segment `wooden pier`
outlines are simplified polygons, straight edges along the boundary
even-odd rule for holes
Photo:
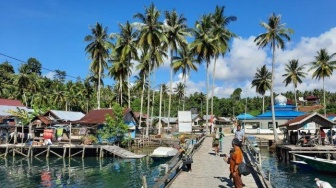
[[[23,144],[0,144],[0,157],[14,156],[19,155],[25,157],[39,157],[44,156],[48,158],[52,155],[61,158],[69,157],[69,158],[80,155],[83,159],[86,153],[94,153],[102,159],[107,152],[115,156],[123,158],[141,158],[146,155],[138,155],[120,147],[115,145],[76,145],[72,144],[56,145],[50,145],[38,146],[30,145],[30,146]]]
[[[192,172],[188,173],[182,171],[172,183],[169,187],[173,188],[188,187],[197,187],[201,188],[216,187],[232,187],[233,184],[229,177],[230,174],[229,169],[229,165],[223,159],[223,157],[217,156],[214,153],[212,146],[212,137],[207,137],[202,144],[199,149],[193,156]],[[246,188],[261,188],[266,187],[260,179],[256,171],[247,176],[242,176],[243,184],[244,182]],[[234,136],[225,136],[223,143],[223,153],[228,155],[231,147],[231,142]],[[247,162],[247,159],[244,160]]]
[[[304,147],[293,145],[277,145],[276,150],[277,157],[279,161],[283,161],[288,163],[292,160],[294,159],[295,161],[295,156],[292,154],[299,154],[318,155],[326,155],[329,160],[332,155],[336,155],[336,146],[328,145],[319,145],[312,147]]]

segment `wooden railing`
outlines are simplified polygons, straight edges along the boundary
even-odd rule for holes
[[[270,182],[270,178],[268,176],[268,181],[265,174],[261,167],[262,159],[261,153],[256,139],[251,140],[247,137],[245,141],[246,145],[245,146],[246,150],[245,150],[251,164],[255,171],[257,171],[260,176],[259,176],[262,180],[263,186],[269,188],[267,187],[272,187]]]
[[[182,169],[183,165],[182,156],[183,156],[181,152],[180,152],[177,154],[168,162],[165,164],[168,166],[168,170],[166,174],[157,180],[158,181],[154,184],[153,188],[163,188],[170,185],[172,182]],[[197,150],[204,140],[205,138],[205,136],[204,136],[198,140],[197,143],[194,144],[191,149],[190,155],[193,155]]]

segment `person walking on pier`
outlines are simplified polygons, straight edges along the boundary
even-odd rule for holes
[[[315,178],[316,183],[318,187],[319,188],[333,188],[329,183],[321,180],[318,179],[320,178]]]
[[[239,140],[240,144],[239,146],[242,147],[243,142],[244,144],[245,135],[244,130],[241,129],[241,125],[239,123],[237,126],[237,131],[236,129],[234,138],[237,138]]]
[[[223,132],[222,133],[222,129],[220,126],[218,133],[219,131],[218,135],[219,133],[219,152],[222,152],[223,141],[223,137],[225,136]]]
[[[234,138],[232,141],[232,145],[234,150],[232,154],[231,152],[230,158],[230,162],[229,160],[230,166],[230,172],[232,175],[235,188],[241,188],[245,185],[242,182],[241,176],[238,171],[238,167],[243,161],[243,156],[242,152],[240,148],[240,142],[238,138]]]

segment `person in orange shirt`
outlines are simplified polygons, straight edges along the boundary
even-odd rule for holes
[[[239,139],[235,138],[232,141],[232,145],[234,150],[232,154],[231,152],[229,164],[230,164],[230,172],[233,178],[233,181],[235,188],[241,188],[245,185],[242,182],[241,176],[238,171],[238,165],[243,162],[243,154],[240,148],[240,143]]]

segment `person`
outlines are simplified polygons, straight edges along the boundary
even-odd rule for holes
[[[215,134],[213,135],[215,135],[213,139],[213,145],[216,157],[219,153],[219,146],[218,148],[219,144],[219,130],[218,132],[216,128],[215,127],[214,132]]]
[[[224,135],[225,136],[223,132],[222,133],[222,129],[220,126],[218,133],[219,131],[218,135],[219,133],[219,152],[222,152],[222,146],[223,142],[222,144],[223,140]]]
[[[336,134],[334,130],[333,129],[333,134],[332,138],[333,142],[333,145],[336,145]]]
[[[245,135],[244,130],[241,129],[241,125],[239,123],[237,126],[237,131],[236,129],[234,138],[236,138],[240,141],[240,145],[238,146],[242,147],[243,142],[244,144]]]
[[[319,188],[333,188],[328,182],[320,180],[319,178],[315,178],[316,183],[318,187]]]
[[[230,174],[232,175],[233,181],[235,188],[241,188],[245,185],[242,182],[241,176],[238,171],[238,167],[243,161],[243,156],[242,152],[240,148],[240,141],[238,138],[234,138],[232,141],[233,151],[231,155],[230,156],[229,162],[230,164]]]
[[[325,140],[326,134],[321,126],[320,131],[320,133],[322,145],[325,145]]]

